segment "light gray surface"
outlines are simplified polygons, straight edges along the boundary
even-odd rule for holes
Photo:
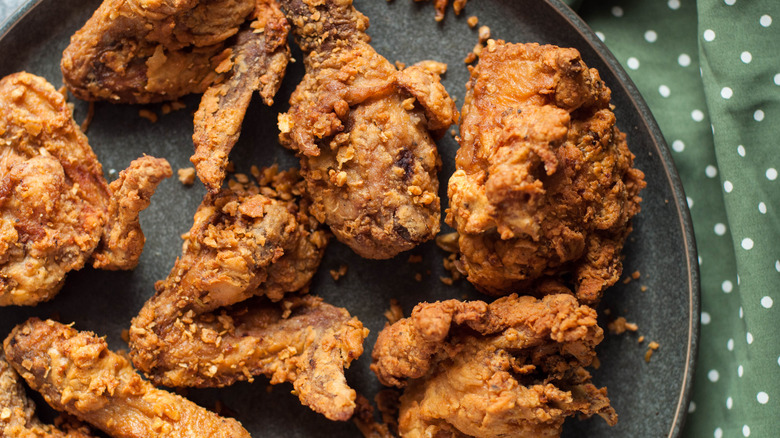
[[[599,348],[602,367],[594,372],[596,384],[607,386],[621,422],[609,429],[599,417],[585,422],[568,421],[566,436],[622,437],[627,436],[677,436],[686,400],[691,347],[698,331],[698,290],[693,243],[683,195],[664,142],[633,86],[601,44],[585,27],[577,28],[551,6],[537,0],[481,0],[470,3],[468,10],[493,29],[494,36],[516,42],[534,41],[577,47],[590,67],[597,67],[612,90],[619,127],[628,133],[632,150],[637,154],[637,166],[646,172],[649,185],[643,193],[643,208],[626,249],[625,272],[641,271],[643,280],[612,287],[603,305],[618,314],[636,315],[641,332],[662,346],[648,365],[642,359],[646,348],[629,335],[609,336]],[[75,321],[76,327],[106,335],[113,349],[126,348],[119,335],[153,292],[153,282],[165,277],[182,249],[179,235],[190,227],[194,211],[204,191],[200,184],[188,189],[173,179],[164,182],[141,218],[148,242],[138,268],[131,272],[107,272],[88,269],[70,274],[62,292],[52,301],[33,308],[0,308],[0,334],[32,315],[44,317],[57,313],[63,321]],[[407,314],[418,301],[466,297],[482,299],[465,280],[447,288],[438,279],[446,273],[441,266],[442,252],[430,242],[411,252],[424,256],[422,264],[407,264],[408,253],[387,261],[362,260],[341,244],[333,242],[313,283],[312,291],[359,317],[372,332],[365,343],[366,353],[346,374],[354,388],[371,398],[380,386],[368,368],[371,348],[384,322],[383,312],[392,298],[398,298]],[[430,4],[406,1],[355,0],[356,6],[371,18],[370,32],[375,48],[390,60],[412,63],[429,57],[451,65],[443,84],[462,104],[468,72],[461,60],[477,41],[476,31],[466,27],[465,16],[455,18],[450,11],[444,24],[435,24]],[[142,152],[167,158],[175,169],[190,166],[192,114],[199,97],[189,96],[186,110],[173,113],[152,124],[138,116],[139,107],[99,104],[87,135],[110,180]],[[355,426],[330,422],[299,404],[289,385],[279,385],[266,393],[267,380],[261,377],[251,384],[243,383],[226,389],[189,391],[190,397],[207,407],[221,399],[256,436],[358,436]],[[0,76],[24,69],[60,85],[59,57],[71,34],[80,27],[101,1],[97,0],[45,0],[0,42]],[[286,108],[286,100],[302,74],[302,63],[293,64],[274,107],[269,109],[256,99],[250,107],[240,140],[231,156],[242,172],[252,164],[292,166],[297,160],[277,144],[276,114]],[[439,144],[443,162],[440,179],[446,207],[446,180],[454,169],[453,157],[458,144],[447,134]],[[347,275],[336,284],[327,273],[342,264],[350,266]],[[83,120],[86,105],[76,101],[76,121]],[[415,272],[428,273],[420,284],[413,279]],[[647,285],[647,292],[639,292],[640,285]]]
[[[26,1],[24,0],[0,0],[0,23],[4,22],[13,12],[18,7]]]

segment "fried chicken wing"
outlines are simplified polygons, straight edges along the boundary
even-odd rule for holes
[[[4,143],[0,150],[0,305],[32,305],[52,298],[62,287],[67,272],[80,269],[92,257],[94,266],[110,269],[132,269],[137,263],[144,241],[138,222],[138,212],[148,206],[149,198],[161,180],[172,175],[167,161],[146,157],[136,160],[110,188],[104,178],[101,166],[83,134],[72,119],[72,114],[63,97],[45,79],[26,73],[16,73],[0,80],[0,137]]]
[[[491,295],[502,295],[521,288],[530,288],[543,279],[558,279],[570,274],[578,298],[584,303],[597,303],[605,289],[617,281],[622,271],[620,255],[625,239],[632,229],[630,219],[641,210],[639,192],[645,185],[643,172],[632,167],[634,155],[629,151],[624,134],[615,126],[615,116],[610,107],[610,92],[595,69],[588,69],[575,49],[529,44],[509,44],[491,41],[473,70],[462,112],[460,148],[456,160],[457,169],[450,179],[448,189],[450,205],[446,221],[459,232],[460,267],[478,289]]]
[[[489,304],[480,301],[464,302],[453,300],[417,305],[411,316],[387,327],[380,333],[372,355],[372,369],[383,384],[406,388],[400,398],[399,433],[405,437],[439,436],[474,437],[528,436],[541,437],[559,437],[565,417],[601,415],[611,426],[617,422],[617,416],[609,404],[605,389],[598,389],[590,381],[590,376],[585,369],[595,357],[594,347],[603,339],[603,330],[598,327],[594,310],[577,302],[571,294],[548,295],[541,299],[513,294]]]
[[[69,326],[49,320],[45,321],[33,318],[15,328],[4,343],[5,354],[10,363],[32,388],[40,392],[53,408],[70,414],[102,430],[113,437],[146,437],[155,436],[178,437],[250,437],[249,433],[235,420],[221,417],[177,395],[155,388],[136,373],[125,358],[109,350],[105,340],[90,332],[80,332]]]
[[[160,2],[105,0],[81,30],[76,33],[64,53],[61,65],[66,85],[77,97],[87,100],[105,100],[117,103],[150,103],[176,99],[191,93],[205,93],[194,119],[194,135],[195,153],[191,159],[201,180],[214,193],[221,187],[230,151],[238,139],[245,112],[255,91],[259,91],[265,102],[270,106],[283,78],[290,56],[287,41],[289,25],[275,0],[164,0]]]
[[[399,71],[368,44],[368,19],[355,9],[349,0],[285,0],[280,3],[291,23],[298,42],[305,54],[306,75],[291,97],[289,112],[279,115],[280,142],[298,153],[316,219],[328,224],[337,238],[363,257],[378,259],[390,258],[434,237],[439,229],[440,211],[437,174],[441,164],[434,139],[457,120],[457,109],[438,78],[445,65],[427,62]]]
[[[314,296],[283,298],[286,293],[299,291],[308,285],[318,266],[327,242],[327,234],[308,213],[308,201],[301,198],[304,184],[296,171],[280,172],[272,169],[262,173],[260,194],[238,193],[226,190],[216,195],[207,195],[195,216],[195,223],[186,238],[182,255],[167,278],[156,285],[157,291],[133,321],[130,331],[131,356],[135,365],[155,382],[163,385],[209,387],[229,385],[239,380],[252,380],[254,375],[267,375],[273,384],[288,381],[294,385],[302,403],[334,420],[347,420],[354,410],[356,393],[346,383],[344,368],[363,353],[362,341],[368,335],[362,324],[345,310],[326,304]]]
[[[225,171],[228,161],[228,154],[238,140],[243,120],[251,99],[255,91],[259,91],[265,103],[269,106],[273,105],[273,99],[281,83],[290,55],[287,40],[289,25],[275,0],[258,0],[254,14],[256,18],[249,27],[239,32],[233,47],[234,55],[230,77],[223,82],[210,87],[203,96],[198,110],[195,115],[193,141],[195,145],[195,153],[191,159],[202,182],[213,192],[219,189],[225,176]]]
[[[22,385],[20,376],[7,362],[4,354],[0,354],[0,436],[7,438],[26,438],[30,437],[47,438],[89,438],[94,436],[87,427],[74,420],[63,417],[59,417],[56,425],[43,424],[35,414],[35,403],[28,398]]]

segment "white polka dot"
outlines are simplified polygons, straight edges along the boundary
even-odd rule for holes
[[[716,36],[715,32],[711,29],[706,29],[703,34],[703,38],[707,41],[710,42],[714,40]]]
[[[751,53],[747,51],[743,51],[740,56],[741,61],[746,64],[749,64],[752,60],[752,55]]]
[[[651,43],[655,42],[657,39],[657,34],[654,30],[649,30],[645,32],[644,36],[645,40]]]
[[[712,165],[708,165],[705,169],[705,173],[707,177],[711,178],[715,178],[717,175],[718,171],[716,167]]]
[[[733,184],[729,181],[725,181],[723,185],[724,186],[724,190],[726,193],[730,193],[733,189]]]
[[[691,116],[694,121],[700,122],[704,119],[704,115],[703,112],[697,109],[696,109],[691,112]]]
[[[733,95],[733,90],[729,87],[723,87],[721,91],[721,97],[725,99],[730,99]]]
[[[634,70],[638,69],[640,65],[639,60],[634,57],[630,57],[627,61],[627,65],[630,69]]]
[[[683,141],[679,140],[676,140],[672,142],[672,147],[675,152],[683,152],[685,148],[685,145]]]
[[[742,365],[739,365],[737,370],[738,376],[738,377],[742,377],[744,373],[744,369]]]
[[[766,172],[766,178],[769,180],[773,181],[777,179],[778,175],[778,173],[776,169],[774,168],[768,168]]]
[[[743,309],[740,305],[739,310],[739,318],[742,319],[744,315],[743,310]]]
[[[727,280],[726,280],[724,281],[723,281],[721,286],[724,293],[729,293],[733,291],[733,285],[731,281]]]
[[[765,15],[761,16],[759,21],[762,27],[769,27],[772,23],[772,17],[768,15]]]
[[[678,0],[669,0],[668,3],[668,7],[673,10],[676,10],[680,8],[680,1]]]
[[[708,372],[708,379],[712,382],[717,382],[719,379],[719,375],[718,371],[713,369]]]
[[[734,341],[733,339],[729,339],[727,342],[727,348],[729,351],[733,351],[734,347]]]
[[[780,73],[779,73],[774,76],[774,83],[779,86],[780,86]]]
[[[691,57],[687,54],[684,53],[679,55],[678,60],[679,65],[685,67],[689,66],[691,62]],[[780,76],[780,74],[777,75]]]
[[[765,214],[767,213],[767,207],[765,203],[764,202],[760,202],[758,205],[758,209],[760,213]]]
[[[764,296],[761,300],[761,304],[763,307],[768,309],[772,307],[773,305],[773,300],[772,298],[768,296]]]
[[[704,325],[708,325],[711,321],[711,316],[706,312],[702,312],[701,315],[701,323]]]
[[[746,151],[743,145],[738,145],[737,150],[738,154],[742,157],[745,157],[746,153]]]
[[[769,397],[767,393],[762,391],[762,392],[757,393],[757,401],[762,404],[764,404],[768,403],[769,399]]]
[[[778,358],[778,364],[780,367],[780,355]]]
[[[764,119],[765,115],[764,111],[759,109],[760,110],[756,110],[753,115],[754,120],[760,122]]]
[[[723,430],[719,427],[715,429],[714,434],[714,438],[722,438],[723,436]]]
[[[738,274],[737,277],[737,285],[740,285],[741,284],[740,280],[740,276]]]
[[[732,409],[733,405],[733,401],[732,397],[728,397],[726,401],[726,406],[728,410]]]
[[[742,248],[746,250],[748,250],[752,249],[754,245],[754,241],[750,238],[744,238],[741,243]]]
[[[596,35],[602,42],[605,41],[605,35],[601,32],[598,31],[594,33],[596,34]]]
[[[611,13],[616,17],[622,17],[624,14],[624,12],[622,8],[618,6],[616,6],[611,9]]]
[[[752,334],[749,332],[747,332],[746,336],[746,340],[749,345],[753,343],[754,339]]]
[[[696,408],[696,406],[695,402],[691,401],[688,408],[688,413],[692,413],[695,412]]]
[[[716,235],[721,236],[725,234],[727,229],[725,225],[721,223],[717,223],[714,227],[714,231]],[[727,282],[724,282],[724,286],[725,284]]]
[[[693,207],[694,203],[693,199],[689,197],[686,197],[686,199],[689,209]]]
[[[750,435],[750,429],[748,425],[744,425],[742,429],[742,434],[743,432],[744,437],[749,437]]]
[[[660,85],[658,90],[660,95],[665,98],[670,96],[670,90],[668,86],[664,85]]]
[[[776,271],[780,272],[780,260],[776,260],[775,265],[775,267]]]

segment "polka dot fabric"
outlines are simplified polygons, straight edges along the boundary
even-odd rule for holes
[[[775,304],[780,298],[780,184],[778,180],[780,123],[780,2],[737,0],[673,0],[621,1],[587,0],[577,10],[618,58],[645,98],[669,144],[686,191],[698,247],[702,289],[701,339],[693,396],[683,437],[780,437],[780,305]]]

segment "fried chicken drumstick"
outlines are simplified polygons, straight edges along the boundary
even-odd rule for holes
[[[186,237],[183,254],[167,279],[156,284],[157,291],[133,321],[130,331],[131,356],[135,365],[155,382],[163,385],[204,387],[223,386],[261,374],[269,376],[272,384],[288,381],[293,383],[302,403],[334,420],[348,420],[354,409],[355,392],[346,383],[344,368],[363,353],[362,341],[368,335],[362,324],[345,310],[327,304],[312,296],[284,298],[285,293],[298,291],[308,285],[318,266],[327,242],[327,235],[308,214],[307,200],[299,199],[304,185],[293,171],[267,176],[273,187],[259,190],[267,194],[239,194],[225,190],[216,195],[207,195],[195,216],[195,223]]]
[[[238,139],[245,112],[255,91],[259,92],[266,104],[272,105],[290,57],[287,42],[289,27],[275,0],[166,0],[155,2],[136,0],[105,0],[80,31],[74,34],[63,55],[61,66],[66,85],[79,98],[92,101],[104,100],[116,103],[149,103],[173,100],[191,93],[205,93],[195,117],[193,140],[196,148],[192,159],[199,177],[212,192],[218,191],[225,176],[228,154]]]
[[[293,30],[305,55],[306,74],[291,97],[289,112],[279,115],[280,141],[298,154],[310,197],[313,201],[313,213],[320,221],[328,224],[337,238],[363,257],[378,259],[389,258],[433,238],[439,230],[440,211],[437,174],[440,162],[434,139],[457,120],[457,109],[438,79],[444,68],[442,64],[425,62],[399,71],[369,45],[367,33],[368,19],[353,8],[351,0],[284,0],[279,2],[293,26]]]
[[[632,167],[634,156],[628,149],[624,134],[615,126],[615,116],[610,107],[610,92],[595,69],[588,69],[575,49],[490,41],[472,74],[462,112],[460,148],[456,158],[457,169],[449,181],[448,192],[451,207],[445,220],[459,232],[460,267],[479,290],[492,295],[503,295],[519,289],[532,287],[537,280],[571,275],[577,296],[584,303],[597,303],[605,289],[618,280],[622,270],[620,254],[631,227],[630,219],[639,212],[641,199],[638,194],[645,185],[643,173]]]
[[[161,181],[173,174],[167,161],[146,156],[136,160],[109,186],[103,176],[102,168],[83,134],[75,123],[63,96],[44,79],[27,73],[16,73],[0,80],[0,138],[4,144],[0,150],[0,305],[33,305],[52,298],[62,287],[68,271],[81,269],[90,258],[94,267],[105,269],[134,269],[145,243],[138,219],[139,212],[148,206],[152,195]]]
[[[238,421],[221,417],[177,395],[155,388],[136,373],[125,358],[109,350],[105,341],[92,333],[78,331],[66,325],[49,320],[45,321],[33,318],[15,328],[4,343],[5,355],[10,363],[32,388],[38,391],[53,408],[70,414],[117,438],[136,438],[156,436],[197,438],[202,436],[232,438],[251,437]]]
[[[380,333],[372,355],[372,369],[383,384],[406,388],[400,399],[399,434],[404,437],[441,436],[466,437],[492,437],[513,436],[558,437],[565,417],[601,415],[611,426],[617,422],[617,415],[610,405],[604,389],[598,389],[590,381],[590,375],[585,369],[595,358],[594,348],[603,338],[603,331],[597,326],[595,310],[580,304],[569,294],[548,295],[541,299],[513,294],[489,304],[480,301],[464,302],[453,300],[417,305],[410,317],[388,326]]]

